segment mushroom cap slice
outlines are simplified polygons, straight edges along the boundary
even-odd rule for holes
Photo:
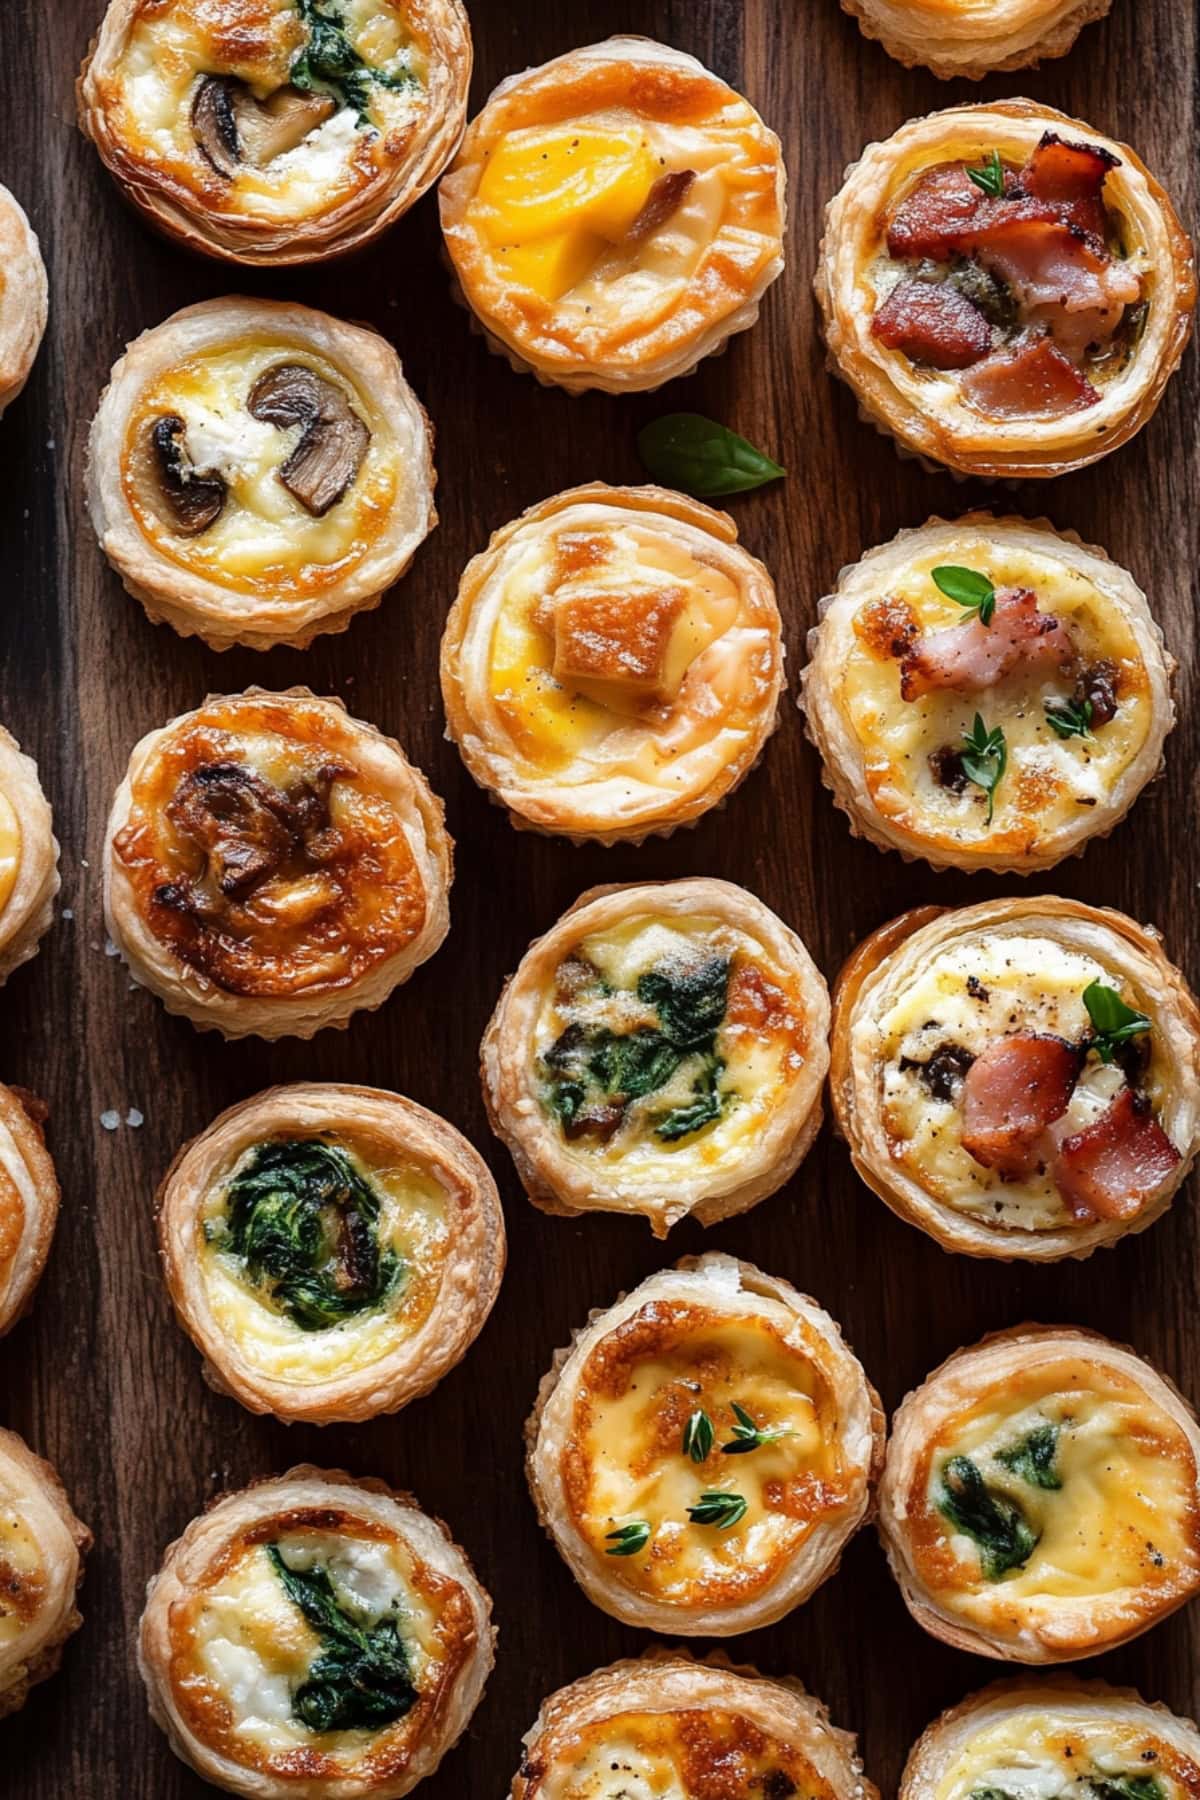
[[[266,371],[256,382],[247,401],[248,410],[255,419],[284,428],[299,424],[304,427],[300,440],[277,473],[285,486],[313,516],[322,517],[346,492],[356,478],[370,441],[370,431],[339,389],[303,364],[281,363]]]
[[[200,83],[193,100],[191,115],[192,130],[199,149],[217,173],[230,181],[236,175],[241,158],[238,125],[234,104],[236,83],[229,77],[206,76]]]
[[[176,414],[165,414],[155,420],[150,433],[160,494],[165,503],[170,522],[182,536],[197,536],[213,524],[223,509],[227,492],[224,480],[216,473],[201,475],[192,468],[183,446],[184,420]]]

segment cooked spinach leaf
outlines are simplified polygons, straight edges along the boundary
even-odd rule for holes
[[[974,1540],[979,1548],[983,1572],[988,1580],[995,1581],[1011,1570],[1025,1565],[1037,1544],[1038,1537],[1028,1524],[1016,1503],[988,1488],[975,1464],[968,1457],[956,1456],[948,1461],[942,1472],[938,1509],[954,1527]]]
[[[1083,1779],[1082,1787],[1094,1800],[1165,1800],[1164,1790],[1161,1782],[1154,1775],[1138,1774],[1117,1776],[1091,1775]]]
[[[348,38],[344,13],[338,0],[296,0],[297,10],[309,34],[307,43],[290,69],[291,84],[302,91],[331,93],[342,107],[350,107],[357,113],[360,125],[370,125],[369,110],[373,86],[398,91],[417,84],[413,72],[388,73],[365,62]]]
[[[724,1060],[718,1057],[709,1057],[693,1084],[692,1091],[694,1098],[688,1103],[672,1109],[654,1125],[655,1135],[664,1142],[673,1142],[720,1118],[723,1108],[723,1098],[718,1085],[726,1066]]]
[[[1036,1427],[1022,1440],[997,1452],[995,1460],[1030,1485],[1041,1489],[1054,1491],[1062,1488],[1062,1481],[1054,1466],[1056,1458],[1060,1428],[1057,1424],[1047,1422]]]
[[[388,1616],[369,1626],[360,1625],[341,1607],[327,1571],[318,1565],[306,1570],[292,1569],[285,1561],[277,1544],[270,1544],[266,1552],[287,1594],[322,1641],[322,1649],[311,1665],[306,1679],[290,1696],[293,1716],[314,1732],[382,1728],[406,1716],[418,1699],[396,1617]]]

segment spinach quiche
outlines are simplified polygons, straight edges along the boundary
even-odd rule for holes
[[[58,1671],[66,1642],[83,1622],[76,1601],[92,1536],[74,1513],[65,1489],[51,1465],[33,1453],[17,1434],[0,1428],[0,1578],[4,1598],[0,1610],[0,1719],[21,1709],[34,1686]]]
[[[53,903],[60,889],[59,846],[54,835],[52,811],[41,786],[36,762],[22,751],[16,739],[0,725],[0,985],[35,953],[53,918]]]
[[[47,1148],[43,1128],[48,1113],[44,1104],[25,1089],[0,1085],[0,1337],[4,1336],[29,1309],[49,1253],[59,1213],[60,1191],[54,1164]]]
[[[1041,61],[1066,55],[1084,26],[1107,15],[1112,0],[990,0],[983,7],[972,0],[842,0],[843,9],[857,19],[865,36],[879,41],[887,53],[907,67],[923,66],[942,79],[979,79],[993,71],[1036,67]]]
[[[24,388],[42,341],[48,316],[48,280],[38,241],[23,208],[8,189],[0,185],[0,416]]]

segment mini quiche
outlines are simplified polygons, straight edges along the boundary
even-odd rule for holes
[[[297,688],[279,694],[252,689],[240,695],[216,696],[140,740],[114,801],[105,841],[105,916],[110,936],[135,977],[172,1011],[228,1037],[309,1037],[324,1026],[343,1026],[357,1009],[374,1009],[436,951],[447,933],[453,845],[444,828],[442,805],[394,741],[346,712],[341,703]]]
[[[728,1637],[774,1623],[805,1600],[834,1572],[848,1541],[867,1519],[883,1454],[884,1422],[877,1395],[831,1316],[788,1284],[726,1255],[708,1254],[651,1277],[589,1323],[553,1361],[527,1429],[529,1484],[541,1522],[590,1600],[624,1623],[673,1635]]]
[[[1041,103],[1021,99],[957,107],[909,122],[883,143],[868,146],[828,208],[816,282],[832,364],[854,391],[864,416],[908,451],[963,475],[1046,478],[1088,465],[1130,439],[1151,417],[1188,340],[1196,291],[1193,249],[1166,194],[1130,148]]]
[[[445,1526],[384,1484],[304,1465],[222,1498],[188,1526],[149,1585],[137,1651],[151,1711],[177,1755],[204,1779],[248,1800],[398,1800],[434,1771],[461,1735],[477,1706],[494,1660],[490,1600]]]
[[[0,1084],[0,1337],[6,1334],[28,1310],[52,1244],[59,1210],[60,1192],[54,1165],[46,1147],[43,1128],[47,1113],[45,1105],[26,1090]],[[0,1612],[2,1608],[3,1583],[0,1579]]]
[[[467,567],[448,619],[441,652],[441,679],[449,731],[474,779],[508,810],[514,824],[580,840],[636,842],[693,822],[728,796],[755,764],[776,722],[784,653],[774,587],[766,568],[739,546],[734,521],[694,500],[658,487],[618,488],[596,483],[558,494],[503,528]]]
[[[84,1559],[92,1543],[91,1534],[73,1513],[67,1494],[52,1466],[34,1454],[17,1434],[0,1428],[0,1719],[21,1709],[34,1685],[58,1672],[65,1643],[83,1622],[75,1601],[84,1573]]]
[[[840,0],[845,11],[857,19],[864,36],[879,41],[887,53],[907,67],[924,66],[940,79],[980,79],[989,72],[1034,67],[1041,61],[1066,55],[1084,26],[1107,15],[1112,0],[987,0],[982,6],[978,0]]]
[[[88,506],[101,549],[153,622],[166,621],[181,635],[199,634],[212,648],[307,646],[318,633],[344,630],[355,613],[376,606],[436,523],[431,428],[391,346],[376,332],[288,302],[220,298],[188,307],[135,340],[115,366],[91,428],[87,467]]]
[[[1139,1635],[1200,1591],[1200,1428],[1191,1409],[1165,1377],[1132,1352],[1086,1330],[1023,1325],[955,1353],[905,1400],[895,1417],[879,1494],[879,1526],[889,1560],[912,1617],[931,1634],[963,1651],[1021,1663],[1059,1663],[1100,1653]]]
[[[0,185],[0,416],[24,388],[44,335],[48,311],[48,281],[37,238],[23,209],[8,189]]]
[[[339,1084],[301,1083],[265,1092],[227,1111],[178,1154],[159,1191],[159,1238],[168,1285],[181,1324],[203,1353],[208,1381],[255,1412],[270,1412],[287,1422],[359,1421],[398,1409],[425,1394],[463,1357],[485,1322],[499,1290],[505,1259],[504,1219],[494,1182],[483,1160],[449,1123],[408,1100],[383,1090]]]
[[[955,522],[934,519],[870,552],[842,574],[809,640],[811,660],[801,679],[808,729],[824,761],[826,781],[857,832],[879,846],[944,867],[1028,873],[1049,867],[1115,827],[1162,764],[1163,742],[1175,719],[1169,684],[1174,667],[1141,591],[1131,576],[1103,554],[1047,525],[975,512]]]
[[[502,993],[482,1043],[483,1091],[493,1129],[509,1148],[530,1199],[545,1211],[570,1216],[597,1210],[642,1214],[659,1237],[689,1214],[706,1226],[749,1208],[781,1187],[795,1172],[818,1131],[828,1055],[829,999],[824,981],[800,939],[760,901],[739,886],[708,878],[590,889],[528,952]]]
[[[634,1796],[667,1800],[717,1800],[718,1795],[756,1796],[760,1800],[785,1800],[802,1795],[809,1800],[878,1800],[878,1789],[863,1776],[854,1736],[831,1725],[825,1708],[795,1681],[767,1679],[751,1669],[733,1667],[718,1656],[702,1663],[678,1652],[652,1651],[638,1660],[625,1660],[600,1669],[547,1697],[524,1743],[524,1759],[511,1787],[511,1800],[634,1800]]]
[[[946,1712],[928,1728],[911,1753],[900,1785],[899,1800],[976,1800],[985,1793],[997,1800],[1164,1800],[1200,1800],[1200,1735],[1190,1721],[1174,1716],[1164,1706],[1148,1704],[1134,1691],[1057,1675],[1043,1678],[1020,1678],[994,1683]]]
[[[653,389],[687,372],[756,320],[762,296],[784,266],[785,176],[779,142],[748,102],[691,56],[645,38],[619,35],[503,81],[469,127],[460,152],[439,186],[442,226],[459,289],[491,348],[540,380],[575,392],[594,388],[613,393]]]
[[[159,231],[194,250],[245,266],[318,262],[368,244],[410,208],[437,178],[457,147],[464,126],[473,55],[467,15],[459,0],[111,0],[78,84],[79,120],[126,197]]]
[[[21,751],[18,742],[0,725],[0,984],[33,955],[52,921],[54,900],[60,887],[58,843],[54,837],[52,811],[40,784],[36,763]]]
[[[1081,1256],[1151,1224],[1166,1209],[1200,1149],[1200,1014],[1182,975],[1164,956],[1156,933],[1120,914],[1062,898],[997,900],[954,911],[918,909],[881,928],[850,958],[835,991],[831,1083],[835,1114],[860,1176],[900,1217],[924,1230],[946,1249],[982,1257],[1044,1261]]]

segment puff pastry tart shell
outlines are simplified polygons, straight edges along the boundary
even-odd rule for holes
[[[23,209],[8,189],[0,185],[0,416],[24,388],[44,334],[48,311],[48,281],[37,238]]]
[[[1045,478],[1086,466],[1132,438],[1151,417],[1189,337],[1196,289],[1193,249],[1165,192],[1132,149],[1041,103],[1018,99],[957,107],[908,122],[884,142],[868,145],[828,207],[815,284],[833,368],[852,388],[863,416],[909,452],[964,476]]]
[[[433,1772],[469,1724],[494,1661],[490,1600],[444,1525],[383,1483],[304,1465],[217,1500],[169,1549],[149,1588],[139,1636],[139,1660],[152,1714],[178,1756],[206,1780],[248,1800],[396,1800]]]
[[[763,293],[782,271],[785,177],[779,142],[748,102],[690,55],[645,38],[617,35],[505,80],[472,123],[439,192],[443,233],[461,293],[492,349],[549,385],[617,393],[651,389],[690,370],[755,321]]]
[[[341,703],[297,688],[277,695],[254,688],[240,695],[216,696],[140,740],[113,803],[105,844],[105,915],[110,935],[137,980],[174,1012],[228,1037],[309,1037],[324,1026],[343,1026],[354,1011],[375,1008],[437,950],[448,930],[452,851],[440,802],[394,741],[346,712]]]
[[[1064,1793],[1113,1789],[1160,1796],[1158,1800],[1195,1800],[1200,1793],[1200,1735],[1193,1724],[1157,1704],[1148,1704],[1133,1690],[1057,1675],[1000,1681],[968,1697],[929,1726],[909,1756],[899,1790],[899,1800],[965,1800],[978,1791]]]
[[[441,646],[441,678],[449,731],[475,780],[509,811],[513,824],[573,838],[632,842],[694,822],[729,794],[754,765],[775,724],[784,655],[774,587],[765,567],[740,547],[732,519],[685,496],[656,487],[618,488],[595,483],[553,496],[499,531],[463,575]]]
[[[1200,1591],[1200,1431],[1193,1411],[1166,1379],[1136,1354],[1089,1331],[1025,1325],[955,1353],[904,1401],[895,1418],[879,1493],[879,1525],[890,1562],[913,1618],[931,1634],[966,1652],[1027,1664],[1057,1663],[1101,1653],[1142,1633]]]
[[[809,640],[810,662],[801,679],[809,731],[825,763],[825,778],[856,835],[936,867],[1030,873],[1053,865],[1115,827],[1162,764],[1163,742],[1175,719],[1169,682],[1174,666],[1142,592],[1130,575],[1101,552],[1047,524],[975,513],[953,522],[933,519],[879,547],[842,572]],[[969,778],[962,758],[977,717],[1003,737],[1007,766],[990,791]],[[967,575],[972,584],[958,601],[940,589]],[[982,592],[987,620],[968,603]]]
[[[467,16],[460,0],[355,0],[353,7],[289,0],[111,0],[78,84],[79,120],[124,194],[150,224],[187,248],[243,265],[287,265],[320,261],[367,245],[406,212],[436,180],[462,138],[473,53]]]
[[[115,366],[90,430],[87,470],[88,507],[101,548],[127,588],[154,622],[167,621],[180,635],[200,635],[212,648],[306,646],[319,633],[344,630],[355,613],[375,607],[436,523],[431,427],[392,347],[376,332],[288,302],[226,297],[187,307],[134,341]]]
[[[1069,52],[1083,26],[1107,15],[1112,0],[991,0],[983,7],[971,0],[842,0],[843,9],[857,19],[865,36],[879,41],[888,54],[907,67],[924,66],[941,79],[980,79],[991,71],[1027,68]]]
[[[28,1309],[48,1256],[58,1216],[60,1193],[54,1165],[45,1144],[43,1125],[47,1113],[43,1104],[25,1090],[0,1085],[0,1337],[7,1333]]]
[[[0,1428],[0,1574],[4,1598],[0,1613],[0,1718],[21,1709],[34,1685],[58,1671],[65,1643],[83,1622],[75,1601],[92,1539],[89,1530],[75,1517],[65,1490],[51,1465],[33,1453],[17,1434]]]
[[[651,1277],[587,1324],[546,1375],[527,1431],[529,1484],[543,1526],[592,1602],[628,1624],[673,1635],[726,1637],[770,1625],[804,1601],[836,1570],[846,1544],[867,1518],[883,1450],[884,1424],[878,1398],[831,1316],[788,1284],[725,1255],[708,1254]]]
[[[270,1090],[229,1110],[179,1153],[159,1192],[159,1234],[168,1285],[180,1322],[204,1355],[206,1377],[255,1412],[271,1412],[288,1422],[359,1421],[396,1410],[427,1393],[465,1355],[494,1304],[504,1267],[505,1233],[499,1198],[485,1162],[449,1123],[405,1098],[379,1089],[342,1084],[302,1083]],[[292,1254],[278,1261],[280,1230]]]
[[[35,761],[21,751],[17,741],[0,726],[0,984],[33,955],[52,921],[54,900],[60,888],[59,847],[54,835],[51,808],[41,788]]]
[[[740,887],[708,877],[589,890],[543,937],[535,941],[504,990],[485,1034],[481,1053],[484,1096],[493,1128],[509,1148],[530,1198],[543,1210],[568,1216],[599,1210],[642,1214],[659,1237],[688,1214],[707,1225],[749,1208],[785,1184],[806,1154],[820,1124],[822,1087],[828,1064],[828,996],[824,981],[800,939],[761,902]]]
[[[1156,931],[1115,912],[1056,897],[991,901],[960,910],[920,909],[885,925],[854,952],[835,990],[831,1083],[834,1110],[859,1175],[900,1217],[924,1230],[946,1249],[983,1257],[1045,1261],[1081,1256],[1151,1224],[1167,1208],[1200,1147],[1200,1016],[1186,982],[1163,953]]]
[[[619,1800],[623,1794],[669,1795],[674,1800],[703,1800],[719,1792],[766,1796],[811,1795],[814,1800],[877,1800],[878,1790],[864,1779],[853,1736],[832,1725],[822,1704],[806,1694],[797,1681],[767,1679],[752,1669],[731,1666],[719,1655],[703,1662],[664,1650],[601,1668],[548,1697],[524,1742],[524,1758],[511,1790],[511,1800]]]

